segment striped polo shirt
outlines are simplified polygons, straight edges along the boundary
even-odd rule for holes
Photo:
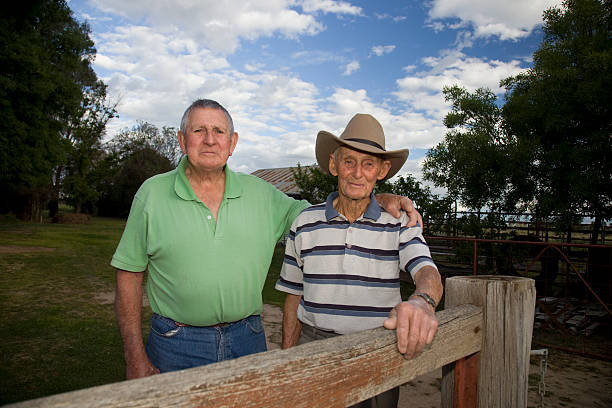
[[[343,334],[380,327],[391,309],[401,301],[399,271],[408,271],[412,277],[425,265],[435,267],[420,226],[406,228],[408,218],[404,212],[400,219],[395,218],[381,208],[373,196],[364,214],[352,223],[334,209],[332,203],[339,193],[330,193],[325,203],[314,205],[302,211],[292,224],[286,246],[284,261],[275,289],[296,295],[302,295],[298,310],[298,319],[304,323],[322,330]]]

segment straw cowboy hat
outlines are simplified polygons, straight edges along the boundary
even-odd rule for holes
[[[374,117],[368,114],[356,114],[349,122],[339,138],[327,131],[320,131],[317,136],[315,152],[318,164],[322,171],[329,174],[329,156],[339,147],[344,146],[367,153],[371,153],[391,162],[391,166],[387,175],[383,180],[389,179],[399,171],[405,162],[410,151],[406,149],[391,151],[385,151],[385,136],[381,125]]]

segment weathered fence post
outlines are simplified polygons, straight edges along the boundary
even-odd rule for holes
[[[483,307],[483,345],[478,357],[477,406],[485,408],[506,407],[527,407],[529,361],[536,295],[534,280],[520,277],[482,275],[454,277],[446,279],[445,288],[445,308],[450,308],[467,303]],[[455,390],[455,364],[451,363],[443,368],[442,393],[442,407],[453,407]],[[459,379],[460,383],[464,383],[466,379]]]

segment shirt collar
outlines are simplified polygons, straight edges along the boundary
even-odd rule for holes
[[[382,210],[375,197],[373,191],[370,196],[370,202],[368,206],[363,214],[360,218],[367,218],[372,220],[376,220],[380,217]],[[325,214],[327,221],[328,221],[336,217],[340,216],[339,212],[333,207],[333,200],[339,196],[338,192],[333,192],[328,195],[326,200],[325,207]]]
[[[187,168],[188,162],[187,156],[184,156],[177,167],[177,175],[175,179],[174,189],[177,195],[184,200],[190,201],[198,199],[190,184],[185,173],[185,169]],[[243,188],[237,175],[225,164],[225,174],[226,176],[224,198],[237,198],[242,194]]]
[[[238,176],[226,165],[225,167],[226,181],[224,197],[227,198],[236,198],[241,196],[243,191],[243,187]]]

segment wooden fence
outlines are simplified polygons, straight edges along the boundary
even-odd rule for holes
[[[434,342],[414,359],[406,360],[397,352],[395,332],[380,328],[305,344],[288,350],[277,350],[201,367],[80,390],[10,405],[11,408],[40,407],[241,407],[345,407],[407,382],[423,374],[444,366],[442,406],[526,407],[529,350],[535,298],[534,282],[527,278],[480,276],[476,277],[456,277],[447,280],[446,309],[437,313],[440,324]]]

